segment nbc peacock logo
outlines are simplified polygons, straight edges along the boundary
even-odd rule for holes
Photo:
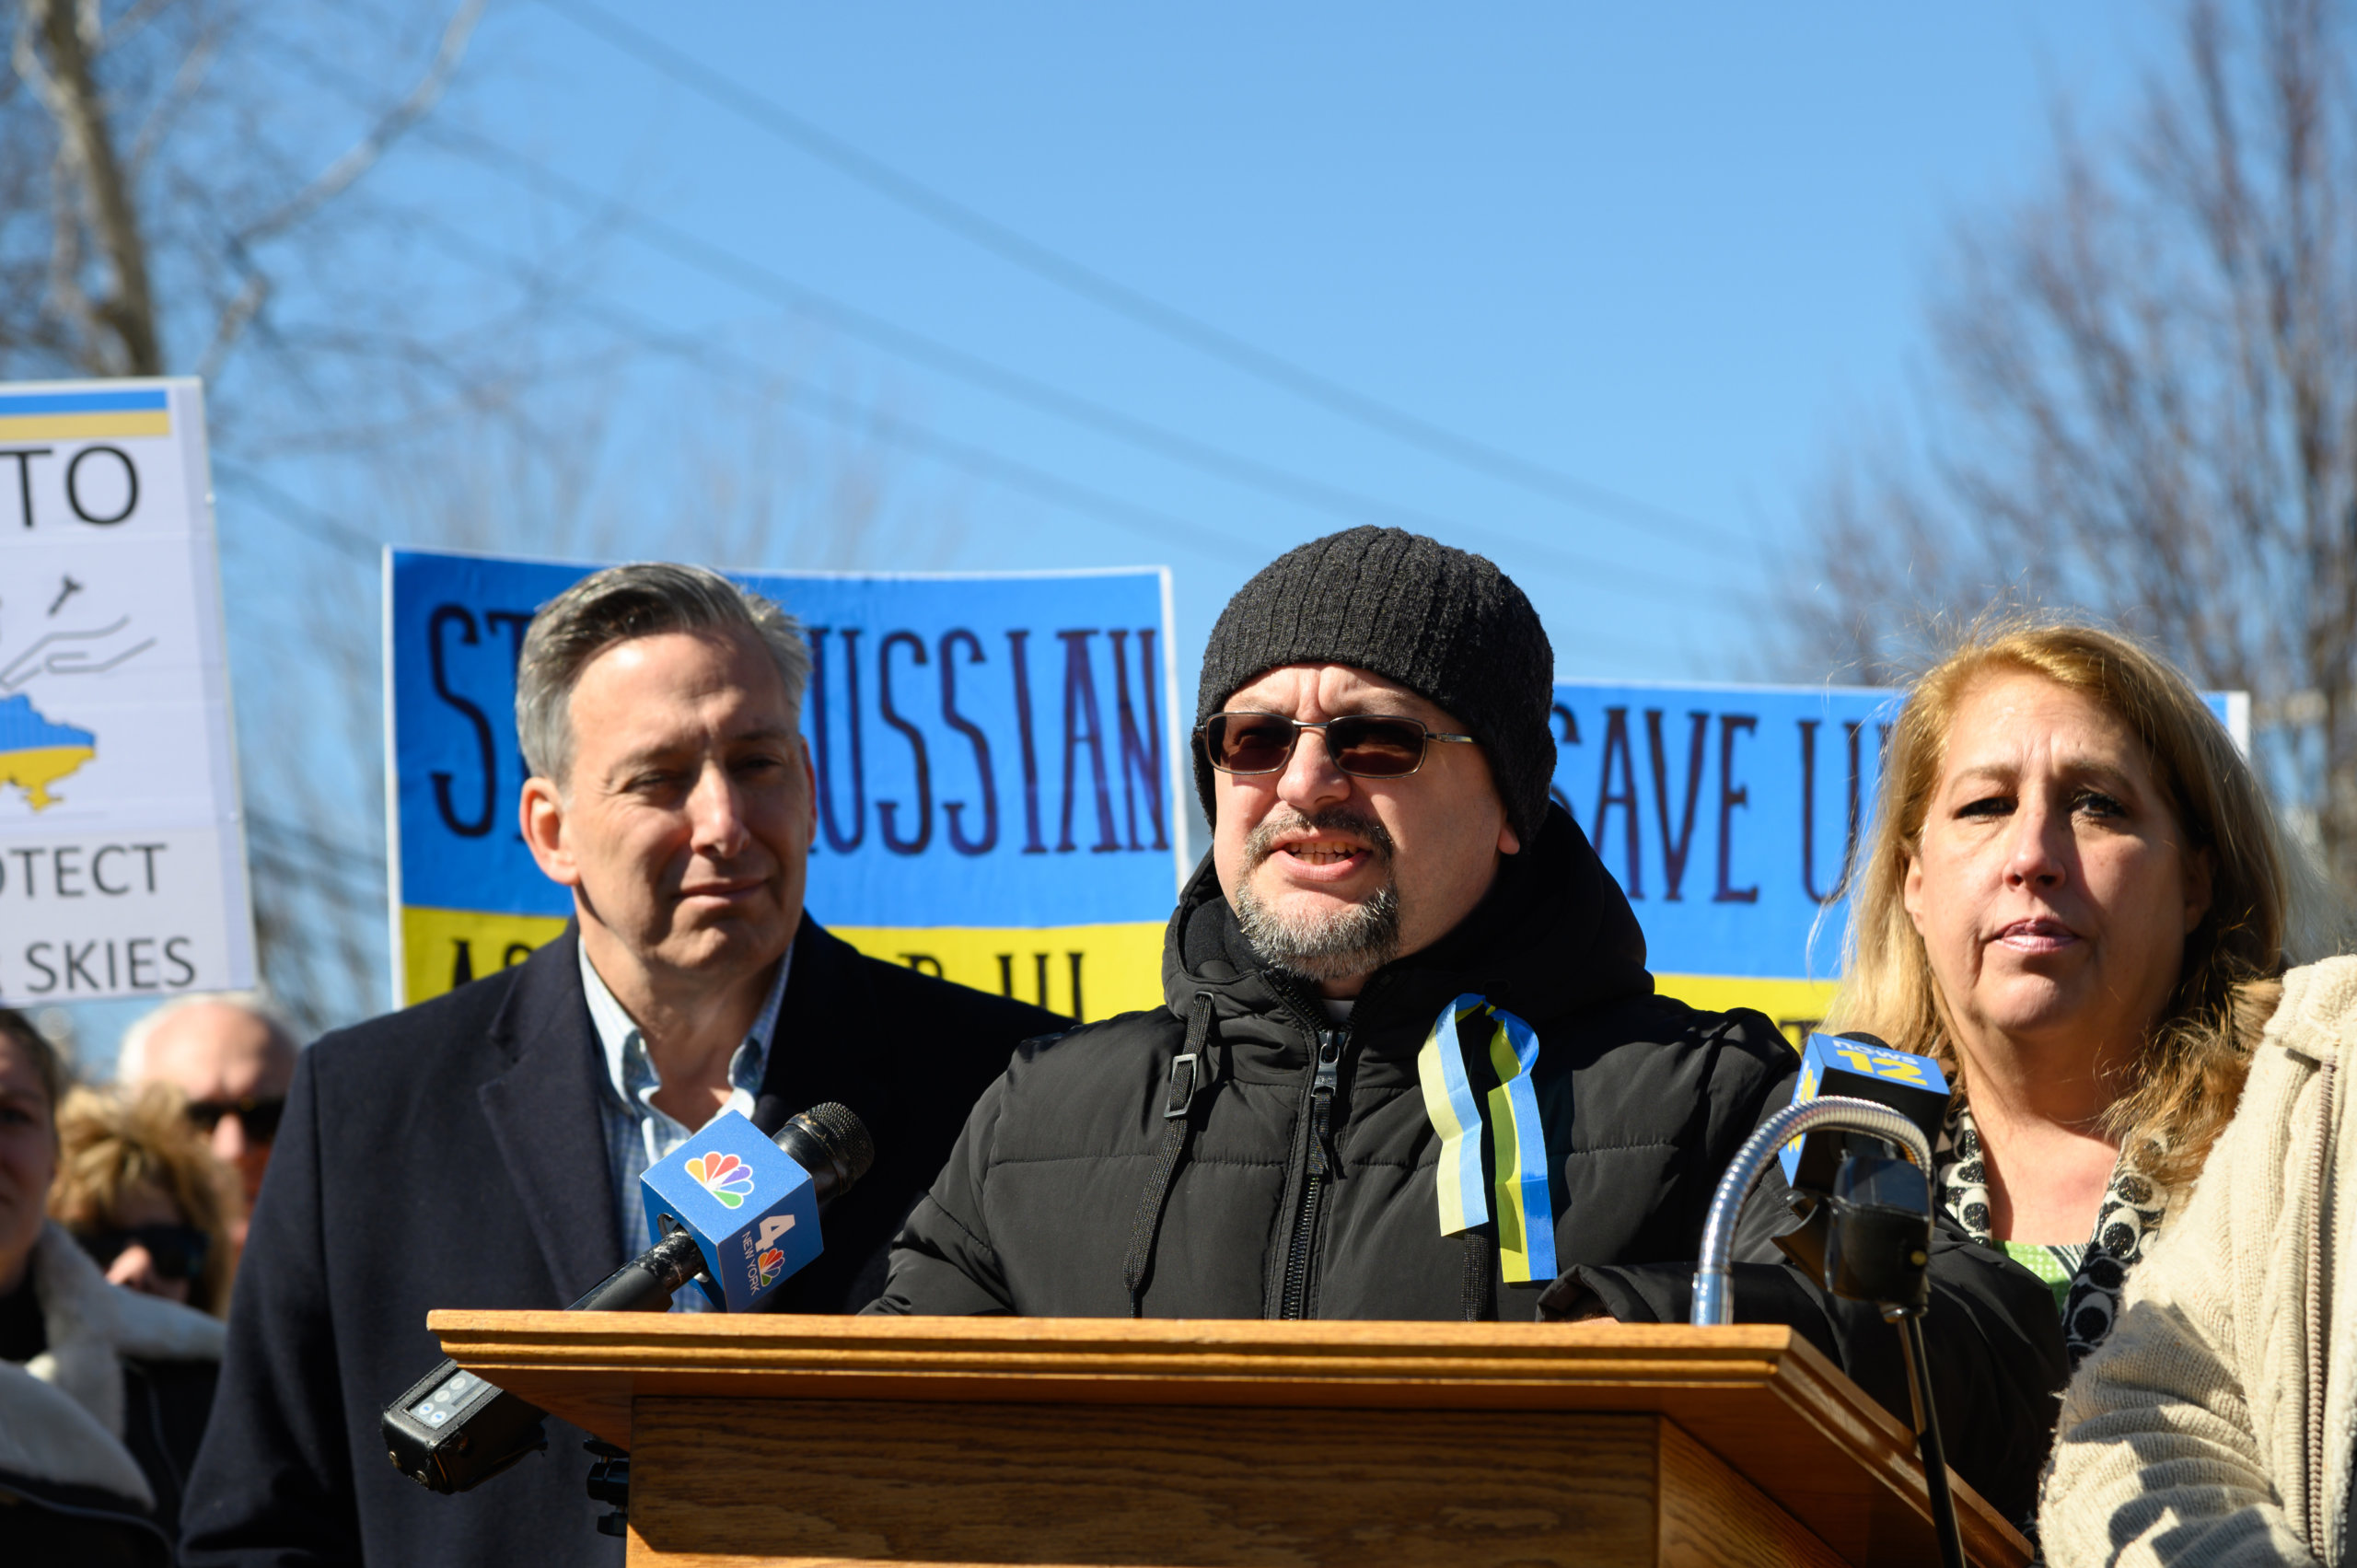
[[[737,1155],[713,1152],[687,1160],[684,1165],[685,1171],[725,1206],[732,1210],[740,1207],[752,1191],[754,1184],[752,1172]]]
[[[765,1289],[778,1278],[784,1263],[784,1255],[781,1249],[772,1248],[762,1252],[757,1261],[758,1274],[756,1289]]]

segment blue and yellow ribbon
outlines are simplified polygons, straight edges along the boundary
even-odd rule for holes
[[[1442,1009],[1418,1055],[1418,1071],[1429,1120],[1443,1141],[1436,1174],[1440,1232],[1456,1235],[1488,1222],[1491,1210],[1481,1179],[1481,1110],[1473,1092],[1455,1028],[1462,1019],[1484,1014],[1492,1026],[1486,1050],[1498,1081],[1486,1096],[1492,1135],[1502,1277],[1512,1283],[1552,1280],[1557,1272],[1544,1132],[1531,1074],[1539,1053],[1537,1035],[1524,1020],[1472,993],[1458,996]]]

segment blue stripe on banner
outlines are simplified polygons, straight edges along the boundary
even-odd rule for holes
[[[0,417],[58,413],[164,411],[168,408],[168,392],[162,389],[85,392],[0,394]]]

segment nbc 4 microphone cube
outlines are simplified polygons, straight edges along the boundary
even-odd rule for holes
[[[754,1310],[785,1280],[819,1255],[822,1249],[817,1193],[811,1175],[744,1115],[726,1110],[642,1176],[642,1195],[651,1239],[679,1229],[691,1234],[704,1258],[705,1272],[695,1281],[714,1305],[732,1313]]]
[[[1888,1107],[1913,1121],[1935,1148],[1950,1099],[1947,1082],[1934,1059],[1897,1051],[1871,1036],[1811,1033],[1803,1049],[1794,1103],[1836,1096],[1858,1098]],[[1787,1143],[1779,1156],[1788,1185],[1795,1191],[1829,1192],[1851,1134],[1827,1128]]]

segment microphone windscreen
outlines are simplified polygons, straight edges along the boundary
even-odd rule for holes
[[[797,1125],[819,1144],[835,1168],[833,1182],[821,1196],[822,1201],[836,1195],[863,1179],[872,1167],[877,1154],[870,1133],[859,1117],[840,1102],[824,1102],[793,1117],[788,1125]]]

